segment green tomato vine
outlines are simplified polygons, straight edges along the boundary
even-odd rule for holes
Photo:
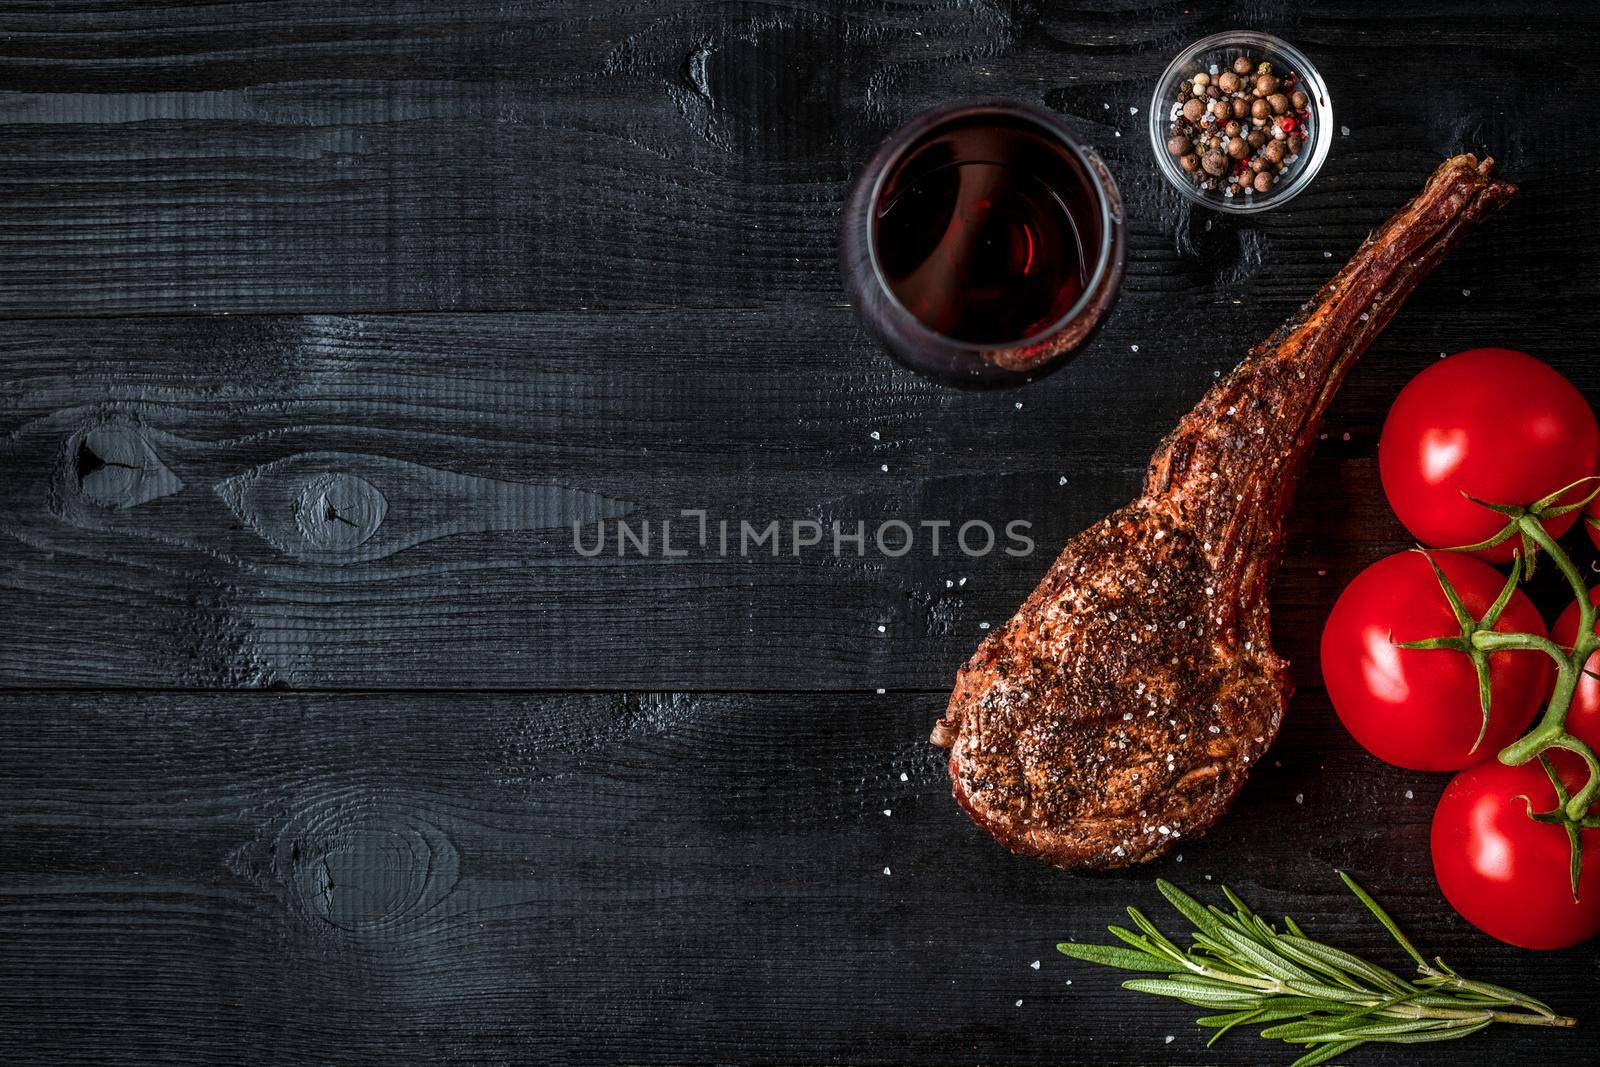
[[[1574,899],[1578,897],[1582,858],[1582,829],[1600,828],[1600,812],[1590,812],[1600,791],[1600,759],[1588,744],[1565,729],[1575,690],[1590,657],[1600,646],[1595,624],[1600,608],[1592,602],[1580,571],[1543,523],[1586,506],[1600,491],[1600,484],[1575,504],[1558,503],[1564,496],[1586,483],[1600,482],[1600,476],[1591,476],[1570,484],[1529,505],[1504,505],[1469,499],[1506,517],[1505,526],[1490,539],[1444,551],[1472,552],[1497,546],[1520,536],[1521,551],[1514,553],[1508,581],[1483,617],[1474,619],[1441,569],[1429,561],[1460,628],[1460,633],[1398,644],[1400,648],[1456,651],[1470,656],[1477,676],[1483,723],[1474,751],[1487,733],[1491,706],[1489,655],[1495,651],[1528,650],[1546,653],[1555,663],[1557,675],[1549,701],[1534,728],[1497,754],[1501,762],[1515,767],[1539,759],[1555,791],[1558,803],[1550,812],[1534,812],[1531,799],[1523,797],[1530,819],[1563,827],[1570,844],[1570,872]],[[1554,563],[1573,591],[1580,615],[1574,646],[1568,649],[1539,634],[1496,632],[1495,625],[1519,583],[1531,576],[1540,552]],[[1582,787],[1570,793],[1545,754],[1552,749],[1565,749],[1585,762],[1589,776]]]

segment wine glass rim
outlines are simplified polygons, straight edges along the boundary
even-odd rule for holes
[[[1003,99],[976,99],[951,102],[920,113],[892,133],[886,143],[894,146],[878,169],[868,200],[867,253],[877,286],[906,318],[911,327],[937,341],[973,353],[1022,349],[1045,342],[1060,332],[1095,302],[1099,288],[1115,264],[1115,228],[1121,222],[1103,183],[1093,150],[1079,143],[1052,112],[1028,103]],[[1093,191],[1099,215],[1100,239],[1090,276],[1074,305],[1042,330],[1003,344],[988,344],[961,339],[931,328],[905,306],[888,281],[879,258],[877,211],[886,184],[904,162],[908,154],[943,128],[984,115],[1024,120],[1059,143],[1073,158]]]

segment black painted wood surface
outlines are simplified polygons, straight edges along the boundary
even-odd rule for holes
[[[1155,875],[1204,891],[1222,881],[1350,947],[1400,963],[1336,886],[1334,867],[1354,871],[1429,948],[1475,974],[1547,997],[1582,1020],[1574,1034],[1501,1033],[1438,1049],[1364,1050],[1349,1063],[1600,1061],[1596,948],[1532,955],[1490,942],[1447,910],[1428,873],[1427,819],[1444,779],[1376,764],[1338,729],[1315,677],[1316,630],[1343,581],[1405,541],[1377,487],[1374,441],[1393,393],[1440,352],[1499,342],[1540,354],[1600,402],[1596,191],[1587,140],[1595,8],[1470,3],[598,2],[14,2],[0,4],[0,916],[0,1056],[8,1063],[1271,1063],[1293,1058],[1242,1033],[1208,1053],[1185,1008],[1139,999],[1050,951],[1058,938],[1092,936],[1130,902],[1156,909]],[[1221,826],[1155,867],[1075,877],[1008,856],[959,815],[927,736],[957,664],[1028,592],[1061,541],[1134,493],[1153,445],[1210,381],[1322,282],[1446,152],[1490,150],[1523,194],[1420,290],[1350,378],[1298,499],[1274,604],[1277,640],[1302,682],[1281,741]],[[971,94],[1011,96],[1055,108],[1108,159],[1130,209],[1130,267],[1121,306],[1095,343],[1061,374],[1016,393],[959,394],[901,371],[869,345],[842,301],[833,259],[838,207],[854,169],[880,137],[924,106]],[[1280,32],[1312,56],[1329,82],[1342,135],[1314,187],[1290,207],[1245,222],[1188,210],[1155,174],[1143,128],[1152,79],[1186,41],[1234,25]],[[727,520],[1026,519],[1035,555],[767,558],[581,558],[570,518],[676,519],[684,508]]]

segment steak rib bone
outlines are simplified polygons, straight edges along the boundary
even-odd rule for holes
[[[1214,387],[1165,439],[1151,461],[1142,496],[1071,539],[1016,615],[986,639],[959,672],[946,714],[932,731],[932,743],[948,748],[953,794],[970,816],[1010,849],[1064,867],[1110,868],[1150,860],[1220,819],[1276,733],[1292,688],[1285,663],[1271,647],[1267,593],[1283,549],[1283,520],[1331,399],[1351,366],[1414,289],[1474,224],[1501,206],[1516,190],[1491,178],[1492,161],[1461,154],[1442,163],[1419,194],[1371,237],[1317,295]]]

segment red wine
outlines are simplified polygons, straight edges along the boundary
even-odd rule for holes
[[[1063,364],[1092,337],[1114,307],[1123,274],[1126,242],[1120,196],[1113,178],[1093,150],[1078,143],[1054,113],[1005,100],[949,104],[918,115],[888,138],[866,162],[847,196],[841,230],[840,259],[846,291],[865,328],[901,363],[928,376],[965,387],[992,388],[1029,382]]]
[[[1082,230],[1098,228],[1099,204],[1080,166],[1059,142],[1028,123],[990,120],[953,126],[917,146],[889,176],[879,198],[875,222],[878,260],[889,289],[906,309],[931,330],[950,338],[976,344],[1007,344],[1049,331],[1071,311],[1089,284],[1091,268]]]

